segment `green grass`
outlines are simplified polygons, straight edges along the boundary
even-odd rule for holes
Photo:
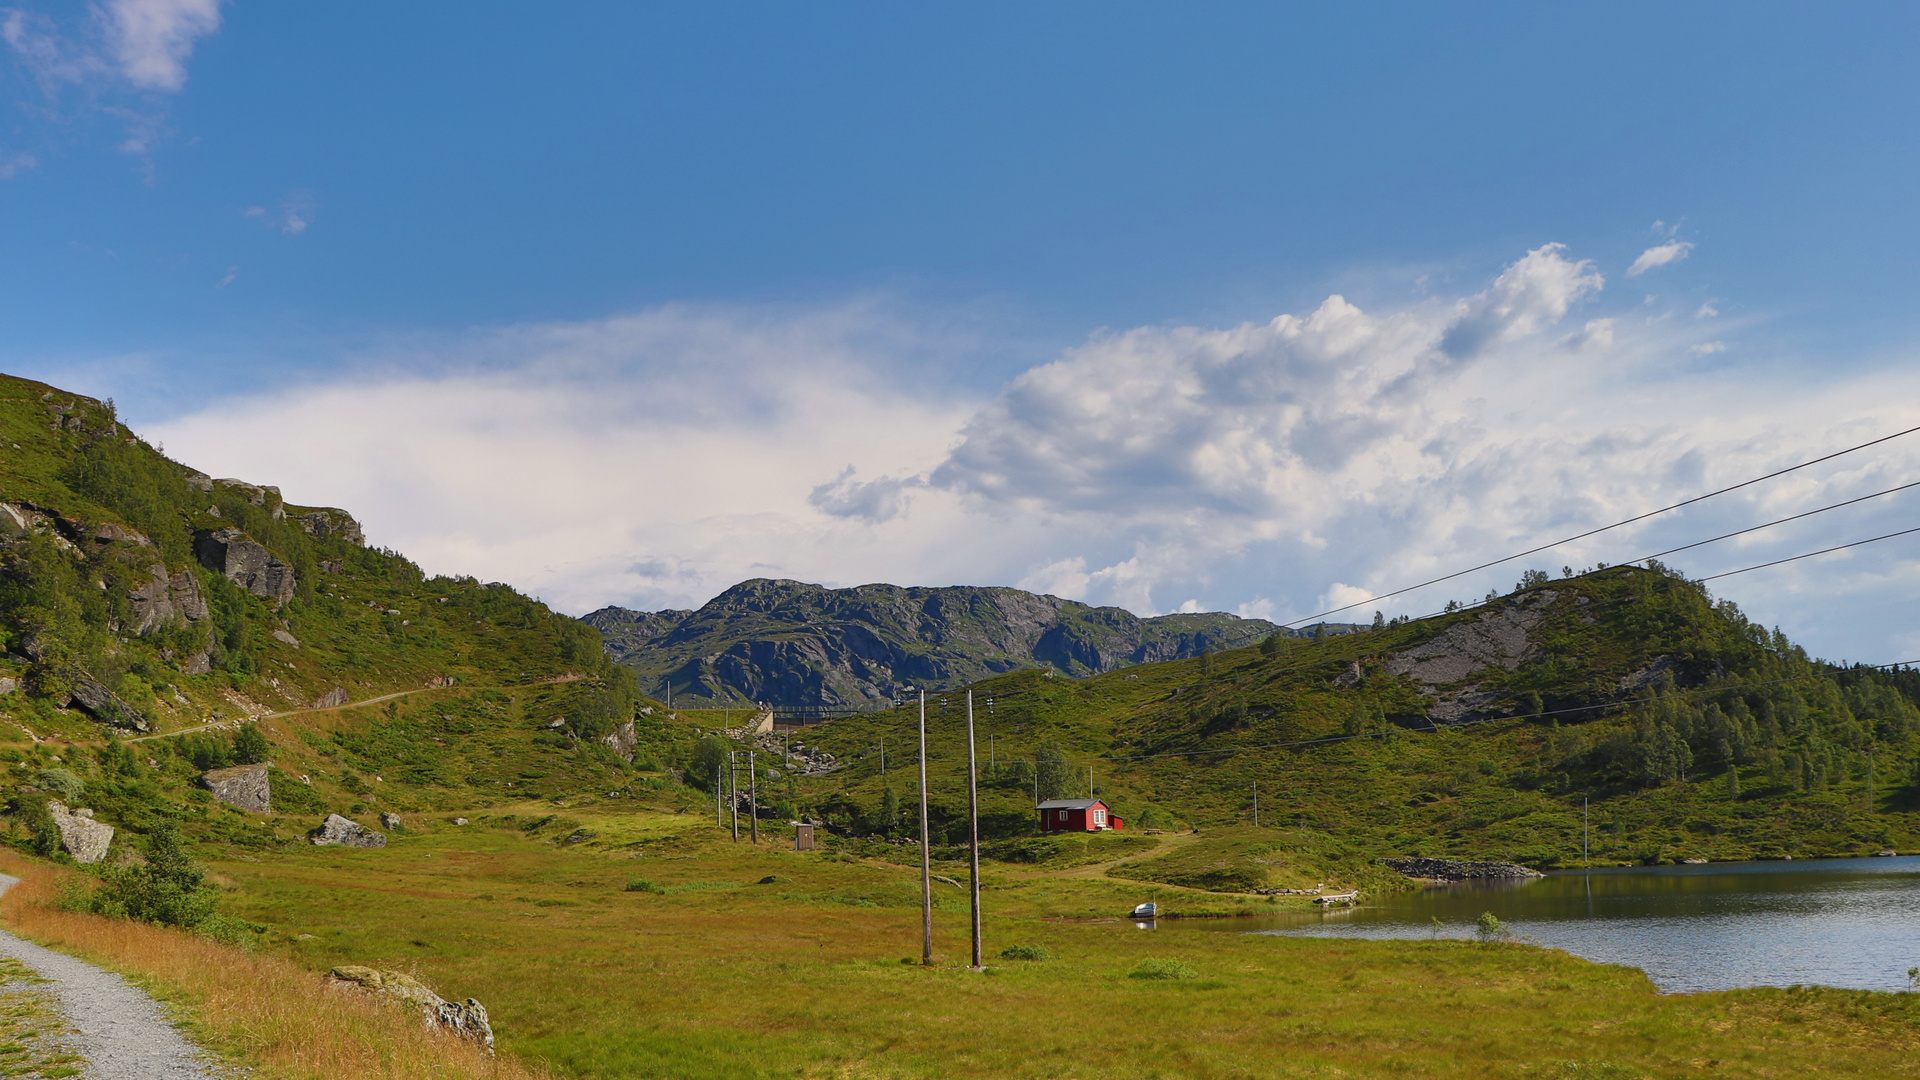
[[[1136,929],[1113,916],[1143,887],[1020,867],[989,868],[984,896],[989,957],[1012,945],[1047,962],[996,960],[985,975],[966,971],[965,896],[952,890],[936,914],[936,966],[900,963],[919,956],[918,872],[889,862],[796,853],[783,844],[734,845],[710,825],[673,812],[596,808],[571,812],[611,839],[565,848],[512,828],[429,827],[379,850],[289,849],[257,861],[219,861],[229,913],[272,925],[265,946],[315,970],[350,961],[415,972],[447,997],[477,996],[489,1009],[505,1051],[550,1062],[564,1075],[587,1077],[929,1076],[1120,1077],[1277,1075],[1540,1076],[1664,1076],[1708,1066],[1725,1075],[1904,1076],[1919,1041],[1920,1005],[1905,995],[1800,990],[1659,996],[1641,973],[1508,942],[1369,942]],[[1106,919],[1058,919],[1073,907],[1105,911]],[[637,871],[660,892],[626,891]]]

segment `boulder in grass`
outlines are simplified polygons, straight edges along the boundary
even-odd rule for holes
[[[245,811],[260,813],[270,813],[270,785],[268,767],[265,763],[212,770],[200,777],[199,784],[220,801]]]
[[[115,831],[113,827],[94,820],[91,809],[70,810],[65,804],[57,800],[49,800],[47,808],[60,834],[62,847],[79,863],[88,864],[100,862],[106,855]]]
[[[448,1032],[480,1044],[491,1054],[494,1049],[494,1039],[486,1010],[476,999],[468,998],[464,1004],[447,1001],[419,981],[401,973],[354,965],[345,965],[331,969],[328,983],[337,988],[362,990],[420,1010],[427,1027]]]
[[[379,816],[382,827],[391,830],[400,830],[403,826],[402,819],[395,813],[382,811]]]
[[[314,845],[337,845],[364,848],[384,847],[387,839],[385,835],[337,814],[329,814],[325,821],[308,835]]]

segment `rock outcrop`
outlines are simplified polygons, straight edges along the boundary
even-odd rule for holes
[[[71,697],[97,719],[110,725],[142,732],[150,731],[150,725],[139,711],[92,678],[83,675],[71,678]]]
[[[208,606],[193,571],[185,569],[169,574],[164,564],[154,563],[149,568],[151,579],[130,590],[130,600],[135,619],[133,632],[138,635],[150,634],[178,620],[197,622],[208,618]]]
[[[1408,877],[1425,880],[1460,881],[1475,879],[1525,879],[1545,876],[1538,872],[1516,864],[1494,861],[1478,861],[1432,858],[1409,857],[1405,858],[1384,858],[1378,861],[1389,868]]]
[[[71,810],[59,800],[49,800],[47,808],[60,834],[62,847],[79,863],[88,864],[100,862],[108,852],[115,831],[113,827],[93,819],[93,810],[86,808]]]
[[[837,590],[793,581],[758,579],[736,585],[697,611],[638,612],[610,606],[583,618],[600,630],[609,655],[637,672],[648,691],[664,698],[670,685],[676,697],[832,707],[881,705],[913,687],[935,690],[1022,668],[1042,668],[1078,677],[1139,663],[1193,657],[1207,651],[1252,645],[1280,629],[1272,623],[1220,613],[1172,615],[1143,619],[1119,608],[1100,608],[1016,589],[975,587],[909,588],[880,584]]]
[[[321,508],[291,514],[289,518],[308,533],[322,539],[341,539],[356,544],[365,544],[361,525],[346,511],[333,508]]]
[[[198,783],[220,801],[246,811],[257,813],[269,813],[271,809],[271,789],[268,766],[264,763],[211,770],[201,776]]]
[[[634,759],[638,736],[634,721],[628,720],[603,737],[602,742],[623,759],[630,762]]]
[[[204,566],[223,574],[246,591],[269,600],[278,608],[293,597],[296,586],[294,569],[235,527],[195,533],[195,555]]]
[[[312,707],[317,709],[334,708],[346,705],[348,701],[348,695],[343,687],[335,687],[317,698]]]
[[[387,839],[385,835],[337,814],[329,814],[323,823],[309,833],[309,838],[316,846],[337,845],[362,848],[373,848],[384,847]]]
[[[334,967],[329,974],[330,983],[338,988],[364,991],[419,1010],[429,1028],[443,1031],[477,1042],[491,1054],[494,1049],[494,1038],[486,1010],[477,1000],[469,998],[463,1004],[448,1001],[417,980],[401,973],[353,965]]]
[[[1456,623],[1424,643],[1391,655],[1385,666],[1388,673],[1412,679],[1432,701],[1428,714],[1435,723],[1458,723],[1476,719],[1503,696],[1499,691],[1486,691],[1473,681],[1475,674],[1496,667],[1512,672],[1538,652],[1529,635],[1541,622],[1558,594],[1551,589],[1527,594],[1515,602]]]
[[[382,827],[391,830],[400,830],[403,825],[402,819],[395,813],[382,811],[379,816]]]

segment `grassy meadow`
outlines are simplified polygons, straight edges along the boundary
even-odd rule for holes
[[[733,842],[706,817],[667,809],[560,807],[544,802],[476,809],[465,827],[437,815],[373,851],[307,847],[213,861],[227,911],[267,927],[251,955],[169,930],[64,913],[11,897],[4,910],[11,926],[134,972],[191,1013],[204,1039],[278,1077],[408,1075],[364,1070],[365,1061],[303,1059],[287,1052],[288,1007],[335,963],[368,964],[411,972],[450,997],[478,997],[490,1010],[507,1067],[581,1077],[816,1077],[1669,1076],[1702,1069],[1739,1076],[1893,1076],[1920,1073],[1920,998],[1812,989],[1659,996],[1642,974],[1520,944],[1456,941],[1357,942],[1140,929],[1111,915],[1150,895],[1173,900],[1187,890],[1113,879],[1102,864],[989,868],[984,898],[990,971],[968,972],[965,892],[937,883],[936,965],[919,966],[918,868],[833,850],[796,854],[782,828],[759,847]],[[1213,903],[1267,909],[1294,901],[1195,893]],[[108,944],[117,934],[177,941],[183,950]],[[257,980],[283,989],[242,996],[218,988]],[[1046,960],[999,959],[1013,945],[1044,949]],[[1148,960],[1189,977],[1133,978]],[[1164,836],[1162,858],[1204,838]],[[392,1057],[399,1033],[374,1040]]]

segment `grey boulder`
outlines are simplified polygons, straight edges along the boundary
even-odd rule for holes
[[[49,800],[47,807],[60,834],[62,847],[78,862],[84,864],[98,863],[106,856],[115,831],[113,827],[94,820],[90,809],[71,810],[58,800]]]
[[[384,847],[387,839],[385,835],[337,814],[329,814],[325,821],[309,834],[310,841],[317,846],[336,845],[363,848],[375,848]]]
[[[236,528],[229,527],[217,530],[198,532],[195,538],[195,555],[201,563],[210,569],[223,574],[246,591],[271,601],[276,608],[292,599],[297,584],[293,567],[272,554],[268,549]]]
[[[414,978],[400,973],[354,965],[345,965],[331,969],[329,975],[330,984],[340,989],[357,989],[420,1010],[427,1026],[468,1039],[483,1046],[490,1055],[494,1049],[494,1038],[486,1010],[476,999],[468,998],[464,1004],[448,1001]]]
[[[200,786],[211,792],[217,800],[245,811],[260,813],[270,813],[270,784],[268,766],[263,763],[211,770],[198,779]]]

